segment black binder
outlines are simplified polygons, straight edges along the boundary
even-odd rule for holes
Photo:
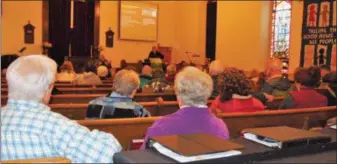
[[[207,134],[202,133],[198,133],[196,134],[177,135],[163,136],[155,137],[151,137],[148,142],[148,147],[151,147],[151,144],[157,142],[176,153],[181,155],[188,156],[195,156],[199,155],[216,153],[242,149],[244,148],[242,145],[235,143],[229,140],[225,140],[215,136]]]
[[[320,143],[327,143],[331,141],[331,137],[328,136],[324,134],[318,132],[310,131],[283,126],[279,126],[277,127],[273,127],[255,128],[245,129],[244,128],[243,133],[248,133],[252,134],[256,136],[258,140],[262,140],[266,142],[277,142],[280,144],[279,148],[295,147],[296,146],[306,145]]]

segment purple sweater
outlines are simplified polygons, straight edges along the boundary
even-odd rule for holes
[[[148,128],[147,133],[142,146],[141,149],[145,149],[145,144],[149,137],[157,136],[174,135],[186,134],[199,133],[205,133],[217,136],[224,139],[229,139],[229,132],[226,125],[223,121],[212,114],[208,108],[185,107],[170,115],[164,117],[154,122],[152,126]]]

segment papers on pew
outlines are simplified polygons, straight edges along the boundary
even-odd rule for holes
[[[335,129],[337,129],[337,124],[333,125],[331,125],[330,128]]]
[[[186,156],[178,154],[172,151],[160,144],[160,143],[157,142],[152,145],[158,152],[175,160],[181,163],[197,161],[210,159],[214,159],[226,157],[237,155],[241,154],[241,152],[237,150],[233,150],[224,152],[209,154],[200,155],[192,156]]]
[[[270,147],[274,147],[281,148],[282,144],[281,142],[277,142],[277,141],[266,138],[262,139],[260,139],[257,135],[249,133],[244,133],[244,138],[250,140],[264,145]]]
[[[225,140],[216,136],[211,135],[202,133],[196,133],[198,134],[193,134],[175,135],[165,136],[151,137],[147,144],[148,148],[153,149],[160,153],[181,163],[188,162],[198,161],[210,159],[214,159],[233,156],[241,154],[241,151],[237,150],[245,148],[241,145],[236,143],[229,140]]]

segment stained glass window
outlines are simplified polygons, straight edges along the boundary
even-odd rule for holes
[[[289,41],[290,37],[290,32],[291,12],[291,2],[287,1],[273,1],[272,30],[272,34],[271,41],[272,39],[271,50],[271,57],[286,58],[288,58]]]

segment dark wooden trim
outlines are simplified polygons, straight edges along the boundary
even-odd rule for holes
[[[45,0],[46,1],[42,1],[42,42],[49,42],[49,1]]]
[[[216,56],[216,43],[217,17],[217,1],[211,1],[211,0],[207,2],[207,6],[206,25],[206,58],[208,58],[212,60],[215,60]]]
[[[100,1],[95,1],[94,8],[94,47],[98,47],[100,43]]]

